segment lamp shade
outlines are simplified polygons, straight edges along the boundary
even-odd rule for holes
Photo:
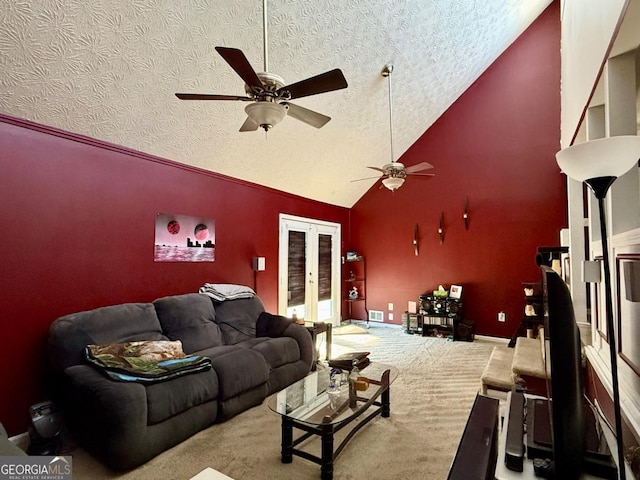
[[[248,116],[253,122],[266,130],[276,125],[283,119],[286,114],[287,108],[283,105],[273,102],[262,101],[249,104],[245,107],[245,111]]]
[[[580,181],[603,177],[618,177],[629,171],[640,158],[640,136],[630,135],[632,136],[617,136],[593,140],[577,144],[561,150],[556,155],[556,160],[561,170],[569,177],[575,180]]]
[[[405,180],[404,178],[394,177],[387,177],[382,180],[383,185],[388,189],[392,191],[396,190],[402,186]]]

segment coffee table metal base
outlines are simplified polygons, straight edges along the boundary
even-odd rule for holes
[[[294,455],[321,465],[321,480],[333,480],[333,466],[334,462],[352,437],[364,426],[378,415],[388,419],[390,415],[390,390],[387,382],[387,387],[382,390],[379,401],[373,401],[368,409],[363,412],[364,418],[353,427],[337,447],[334,447],[334,434],[351,424],[356,417],[340,423],[335,424],[329,423],[317,426],[310,425],[296,420],[287,416],[282,416],[282,438],[281,463],[292,463]],[[321,458],[295,447],[314,435],[319,436],[321,440]],[[293,428],[306,432],[294,439]],[[365,401],[371,401],[366,399],[358,399]]]

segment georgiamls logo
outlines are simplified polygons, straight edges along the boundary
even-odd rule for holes
[[[32,456],[30,457],[4,457],[5,459],[10,458],[12,461],[0,465],[0,479],[8,478],[17,480],[30,479],[37,480],[41,478],[54,479],[71,479],[72,465],[70,460],[63,456],[46,457],[38,456]]]

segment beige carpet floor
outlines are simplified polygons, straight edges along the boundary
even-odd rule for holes
[[[396,365],[400,370],[400,375],[391,387],[391,417],[387,419],[378,417],[354,436],[334,464],[335,480],[445,479],[480,383],[480,376],[496,343],[493,339],[480,338],[473,342],[452,342],[445,339],[408,335],[399,329],[371,326],[366,332],[333,336],[333,357],[347,351],[371,351],[371,360]],[[280,459],[280,416],[270,411],[265,402],[222,424],[214,425],[130,472],[118,473],[110,471],[78,447],[73,450],[73,480],[125,479],[129,480],[188,479],[210,466],[236,480],[319,480],[320,466],[296,456],[291,464],[281,464]],[[312,444],[308,448],[312,450],[318,445]]]

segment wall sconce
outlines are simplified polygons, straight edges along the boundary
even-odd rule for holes
[[[438,232],[440,244],[442,245],[444,243],[444,239],[443,220],[443,212],[441,212],[439,222]]]
[[[254,271],[264,271],[266,268],[266,262],[265,257],[254,257],[253,260],[253,267]]]
[[[468,203],[468,197],[465,196],[464,201],[464,209],[463,218],[464,222],[465,230],[469,230],[469,222]]]
[[[601,279],[601,265],[599,261],[582,261],[582,281],[588,283],[600,283]]]

